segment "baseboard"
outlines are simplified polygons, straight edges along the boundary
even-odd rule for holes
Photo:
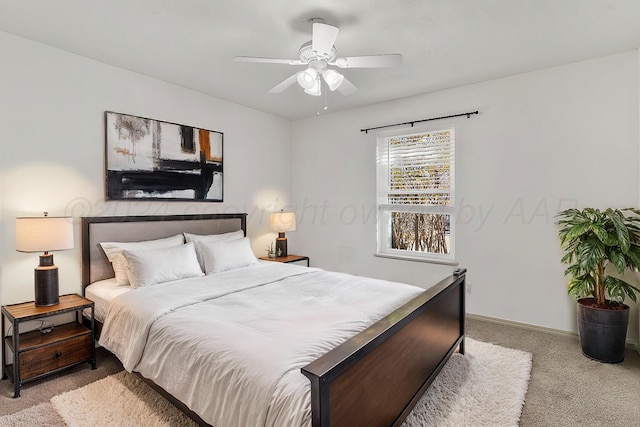
[[[551,328],[503,319],[487,316],[468,313],[467,312],[466,317],[482,321],[518,327],[535,331],[551,333],[561,335],[577,336],[577,333]],[[640,354],[640,343],[629,338],[626,342],[626,347],[636,351]]]
[[[467,312],[466,317],[469,318],[474,319],[482,321],[511,326],[513,326],[540,332],[544,332],[562,335],[577,336],[577,333],[562,330],[553,328],[545,327],[537,325],[525,323],[509,320],[487,316],[468,313]]]
[[[634,350],[640,354],[640,345],[637,341],[631,340],[627,340],[626,343],[626,347],[630,348],[630,349]]]

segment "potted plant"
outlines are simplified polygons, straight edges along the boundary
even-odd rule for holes
[[[268,246],[267,245],[266,250],[269,258],[275,258],[276,256],[275,247],[274,249],[274,244],[273,242]]]
[[[561,262],[568,265],[564,273],[568,278],[568,292],[577,300],[578,316],[578,331],[583,354],[598,361],[610,363],[617,363],[623,361],[629,313],[629,308],[624,302],[626,296],[635,302],[640,289],[620,278],[609,275],[607,272],[612,266],[620,276],[627,270],[639,271],[640,265],[640,209],[608,209],[601,211],[590,207],[581,210],[575,209],[564,210],[558,214],[559,236],[564,255]]]

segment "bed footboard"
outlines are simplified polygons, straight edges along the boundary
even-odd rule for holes
[[[464,354],[465,275],[463,270],[460,274],[448,277],[370,327],[303,368],[301,372],[311,380],[312,427],[375,427],[399,426],[409,413],[456,349]]]

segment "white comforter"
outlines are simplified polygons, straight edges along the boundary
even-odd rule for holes
[[[101,334],[100,344],[116,354],[128,371],[136,371],[160,385],[215,427],[258,426],[310,426],[310,386],[300,369],[420,293],[423,289],[407,285],[279,263],[261,263],[256,265],[200,278],[188,279],[137,289],[114,299]]]

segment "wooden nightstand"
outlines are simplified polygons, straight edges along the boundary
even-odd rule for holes
[[[293,255],[289,255],[285,257],[279,257],[271,258],[267,256],[259,257],[260,260],[272,261],[286,263],[292,263],[300,261],[306,261],[308,268],[310,265],[310,261],[308,256]]]
[[[81,363],[90,362],[92,369],[96,369],[93,320],[89,329],[82,324],[82,309],[91,308],[91,319],[94,318],[94,302],[76,294],[61,295],[57,305],[45,307],[38,307],[32,302],[2,306],[2,335],[6,333],[5,318],[11,323],[11,334],[5,337],[2,347],[2,353],[4,364],[2,368],[2,379],[11,378],[14,384],[14,398],[19,397],[22,384],[42,377]],[[47,319],[52,316],[75,312],[75,321],[68,323],[54,326],[49,332],[43,332],[39,329],[23,333],[19,333],[19,327],[22,322]],[[13,352],[13,364],[7,365],[7,347]]]

